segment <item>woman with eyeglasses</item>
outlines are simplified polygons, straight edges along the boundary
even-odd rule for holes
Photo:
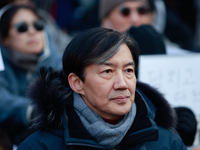
[[[13,5],[7,5],[0,10],[0,28],[1,44],[0,46],[2,54],[5,67],[5,70],[0,72],[0,127],[1,127],[10,134],[15,143],[16,144],[20,144],[29,133],[27,129],[31,123],[31,117],[33,114],[33,109],[28,98],[26,98],[26,91],[30,83],[36,76],[41,66],[51,66],[58,70],[61,66],[61,55],[57,52],[55,47],[52,42],[49,42],[49,38],[47,34],[46,34],[44,22],[40,19],[37,13],[33,7],[20,5],[17,6]]]

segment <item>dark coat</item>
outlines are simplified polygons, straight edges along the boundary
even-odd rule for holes
[[[62,74],[51,70],[42,70],[39,78],[35,81],[31,87],[29,95],[30,95],[37,108],[37,119],[34,125],[39,130],[26,139],[18,148],[20,150],[31,150],[35,149],[39,150],[70,149],[107,149],[96,142],[92,136],[87,131],[82,124],[82,123],[75,111],[73,105],[73,92],[64,84],[66,79]],[[138,82],[135,96],[135,100],[137,108],[136,116],[131,127],[119,145],[114,148],[119,149],[127,150],[131,149],[142,150],[186,150],[186,149],[181,139],[175,131],[175,123],[176,123],[174,110],[170,107],[168,103],[160,93],[151,87],[143,83]]]

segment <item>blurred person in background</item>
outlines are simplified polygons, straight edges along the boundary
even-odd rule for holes
[[[26,96],[26,91],[29,84],[37,75],[38,69],[42,66],[51,66],[57,69],[61,68],[61,54],[56,51],[56,47],[53,43],[48,41],[48,37],[44,29],[45,25],[43,21],[39,16],[35,8],[27,5],[14,5],[10,4],[3,7],[0,11],[0,28],[1,46],[1,50],[5,68],[5,70],[0,72],[0,127],[8,133],[15,144],[20,144],[32,131],[28,130],[28,128],[31,123],[31,119],[33,115],[33,108],[30,103],[29,99]]]
[[[54,42],[57,48],[57,51],[63,52],[68,43],[71,41],[72,37],[68,34],[63,31],[58,25],[52,16],[45,10],[41,8],[37,7],[37,2],[33,0],[5,0],[2,2],[0,2],[0,8],[8,4],[21,5],[28,5],[33,6],[37,8],[37,11],[39,15],[43,20],[45,23],[45,29],[50,39],[48,39],[52,42]]]
[[[50,8],[50,14],[54,17],[60,28],[72,36],[74,36],[78,33],[87,29],[88,29],[99,26],[98,15],[98,0],[55,0],[51,3]]]
[[[101,22],[101,26],[107,28],[109,28],[123,32],[128,32],[129,30],[132,26],[137,27],[138,27],[142,25],[152,25],[156,29],[159,34],[161,34],[166,46],[166,54],[187,54],[191,52],[183,49],[180,49],[180,46],[175,43],[173,43],[167,39],[167,38],[164,34],[165,25],[166,21],[166,15],[164,2],[161,0],[100,0],[99,3],[99,18]],[[160,9],[160,7],[162,8],[164,9]]]
[[[189,49],[194,51],[198,51],[195,47],[195,42],[194,44],[195,38],[195,34],[197,27],[197,19],[198,4],[198,0],[164,0],[166,8],[166,25],[164,33],[171,41],[178,44],[181,48],[185,49]]]

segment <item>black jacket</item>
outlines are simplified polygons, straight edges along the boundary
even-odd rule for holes
[[[36,120],[34,126],[39,130],[28,138],[19,146],[18,150],[24,150],[35,149],[40,150],[67,149],[107,149],[96,142],[92,136],[87,131],[82,124],[82,123],[75,111],[73,105],[73,91],[68,88],[65,84],[66,78],[62,74],[62,72],[55,72],[52,70],[42,70],[39,77],[32,85],[29,94],[37,108]],[[143,83],[138,82],[135,96],[135,100],[137,108],[136,116],[131,127],[119,145],[114,148],[126,150],[130,149],[143,150],[186,150],[186,149],[182,141],[175,131],[175,126],[176,122],[175,117],[175,112],[164,98],[158,91]]]

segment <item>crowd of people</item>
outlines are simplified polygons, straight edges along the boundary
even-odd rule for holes
[[[4,70],[0,71],[0,150],[13,150],[16,146],[19,150],[30,149],[95,149],[154,149],[184,150],[190,147],[200,146],[200,137],[199,116],[188,107],[176,107],[172,108],[159,90],[137,80],[137,71],[139,55],[154,55],[158,54],[171,55],[185,55],[199,52],[200,48],[195,42],[195,24],[197,20],[189,20],[180,15],[181,10],[179,5],[179,0],[101,0],[97,1],[89,0],[59,0],[49,1],[49,10],[42,9],[35,0],[5,0],[0,3],[0,47],[4,65]],[[194,7],[194,14],[198,16],[198,7]],[[182,26],[177,29],[177,24],[181,22]]]

